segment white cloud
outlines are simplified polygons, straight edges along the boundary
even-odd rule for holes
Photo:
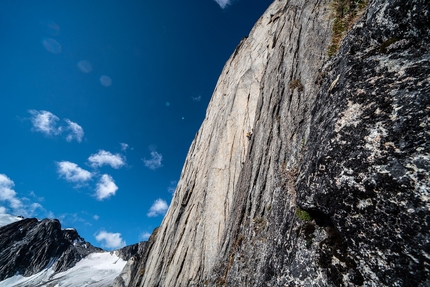
[[[111,233],[104,231],[100,231],[99,233],[95,235],[95,239],[100,242],[101,241],[103,241],[102,246],[103,247],[105,248],[116,249],[123,247],[127,244],[126,243],[121,237],[121,233]]]
[[[31,191],[29,194],[29,195],[38,201],[43,201],[45,200],[44,197],[40,197],[36,195],[34,191]]]
[[[70,142],[71,141],[75,139],[79,142],[81,142],[84,135],[84,132],[82,127],[76,123],[69,120],[70,119],[65,119],[66,123],[67,121],[68,126],[69,127],[65,128],[71,132],[67,135],[66,140]]]
[[[61,127],[57,127],[57,124],[59,120],[59,118],[53,114],[51,112],[42,110],[38,111],[34,110],[29,110],[29,113],[33,115],[32,116],[31,120],[33,125],[33,129],[36,131],[41,132],[47,135],[57,135],[61,133],[62,132],[62,128]]]
[[[101,150],[96,154],[91,155],[88,159],[90,163],[93,168],[98,167],[105,165],[109,165],[113,168],[117,169],[125,165],[125,158],[124,158],[119,154],[115,154],[115,155],[107,151]]]
[[[231,1],[229,0],[215,0],[223,10],[226,6],[227,6],[231,4]]]
[[[202,99],[201,95],[200,95],[196,97],[192,97],[192,100],[196,102],[197,102],[201,101],[201,97]]]
[[[176,190],[177,184],[179,182],[175,181],[170,181],[170,184],[168,188],[168,192],[172,194],[174,194],[175,190]]]
[[[147,241],[151,235],[151,233],[145,232],[144,232],[140,234],[140,240]]]
[[[162,167],[162,155],[155,151],[152,151],[151,154],[151,159],[147,160],[145,157],[143,160],[145,166],[153,170],[155,170],[161,167]]]
[[[63,161],[61,162],[57,162],[58,170],[57,170],[60,176],[60,177],[64,177],[67,181],[72,182],[82,183],[86,181],[90,180],[93,174],[90,172],[81,168],[76,164],[68,161]]]
[[[98,220],[100,218],[97,214],[93,216],[93,219]]]
[[[120,143],[121,147],[122,152],[123,151],[126,151],[129,147],[129,145],[125,143]]]
[[[14,214],[21,215],[28,217],[34,216],[37,211],[46,211],[41,204],[32,202],[27,198],[18,198],[16,192],[12,189],[14,186],[14,182],[4,174],[0,174],[0,202],[6,202],[9,208],[11,208]],[[0,206],[0,213],[5,213],[7,209],[5,206]]]
[[[36,210],[41,209],[39,210],[45,211],[45,210],[41,204],[37,203],[32,203],[28,205],[27,205],[25,209],[26,209],[24,213],[24,211],[20,213],[27,214],[35,214],[36,212]]]
[[[59,135],[68,130],[68,134],[65,139],[70,142],[70,141],[75,140],[81,142],[84,135],[84,131],[82,127],[76,123],[68,119],[63,119],[67,124],[66,126],[57,124],[60,119],[49,111],[39,110],[29,110],[29,112],[32,116],[31,119],[33,126],[33,130],[35,131],[44,133],[45,135],[52,136]]]
[[[77,213],[63,213],[53,218],[59,218],[63,225],[76,226],[77,221],[78,222],[88,226],[93,226],[87,220],[83,218]]]
[[[9,202],[11,208],[14,209],[18,209],[22,207],[22,203],[16,196],[16,192],[11,188],[14,186],[14,182],[7,177],[6,175],[2,174],[0,174],[0,201],[5,201]]]
[[[157,199],[151,207],[148,213],[147,214],[148,217],[155,217],[159,215],[164,215],[168,209],[168,206],[166,202],[162,199]]]
[[[96,196],[98,200],[102,200],[111,196],[115,194],[118,189],[117,185],[115,184],[113,179],[110,175],[104,174],[97,185],[96,194]]]

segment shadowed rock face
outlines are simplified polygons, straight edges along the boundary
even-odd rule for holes
[[[79,261],[87,255],[94,252],[102,252],[102,249],[94,247],[89,243],[84,241],[79,235],[75,229],[68,229],[62,230],[59,220],[45,219],[41,221],[34,218],[29,218],[4,226],[0,228],[0,281],[15,275],[17,273],[24,276],[30,276],[52,266],[55,272],[59,272],[64,271],[72,267]]]
[[[344,256],[353,261],[354,268],[362,274],[364,281],[380,286],[415,286],[429,279],[430,255],[429,231],[430,227],[429,204],[430,138],[429,130],[430,110],[430,3],[426,1],[373,1],[363,20],[344,40],[338,55],[328,63],[325,70],[327,77],[322,85],[313,112],[310,137],[306,145],[307,150],[299,177],[297,202],[300,206],[330,218],[344,245]],[[348,272],[348,263],[323,250],[324,264],[331,280],[336,283],[344,282],[342,276]]]
[[[430,77],[430,2],[421,0],[370,0],[364,13],[342,42],[336,55],[328,60],[327,52],[332,32],[331,1],[319,0],[298,1],[280,0],[273,3],[257,23],[247,38],[243,39],[224,68],[207,111],[207,116],[190,148],[174,198],[161,226],[141,255],[128,265],[129,286],[427,286],[430,266],[429,225]]]
[[[125,261],[129,260],[130,258],[139,253],[141,253],[147,243],[148,242],[144,241],[131,245],[129,245],[114,251],[116,255]]]

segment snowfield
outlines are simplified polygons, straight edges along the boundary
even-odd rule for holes
[[[101,253],[92,253],[78,263],[72,268],[64,272],[54,274],[52,267],[46,269],[29,277],[24,277],[21,275],[17,275],[0,282],[0,287],[73,287],[82,287],[86,286],[97,287],[105,287],[112,286],[115,278],[119,275],[126,263],[126,262],[113,253],[107,252]]]

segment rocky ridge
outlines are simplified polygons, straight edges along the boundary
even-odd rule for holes
[[[75,229],[61,229],[61,225],[59,221],[55,219],[45,219],[40,221],[35,218],[28,218],[0,227],[0,281],[13,276],[17,274],[25,276],[30,276],[48,268],[52,267],[55,272],[60,272],[65,271],[72,267],[79,261],[91,253],[98,252],[103,252],[103,250],[93,246],[80,237]]]
[[[162,225],[139,255],[130,260],[122,275],[128,278],[121,286],[427,286],[430,282],[429,209],[429,137],[430,103],[429,2],[420,0],[370,0],[362,15],[355,14],[357,22],[345,37],[335,55],[328,60],[327,51],[336,22],[332,15],[342,1],[351,10],[365,1],[281,0],[273,3],[259,20],[248,37],[244,38],[225,65],[207,111],[207,116],[190,148],[174,198]]]

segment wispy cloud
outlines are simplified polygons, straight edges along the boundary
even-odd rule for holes
[[[231,4],[231,0],[215,0],[219,5],[219,6],[223,9],[229,5]]]
[[[102,242],[102,246],[103,248],[116,249],[123,247],[127,244],[126,243],[121,237],[121,233],[112,233],[104,231],[100,231],[99,233],[95,234],[95,238],[98,242]]]
[[[123,151],[126,151],[129,147],[129,145],[125,143],[120,143],[121,147],[122,152]]]
[[[26,217],[33,216],[38,212],[42,211],[46,213],[46,211],[40,203],[30,201],[28,198],[18,198],[17,194],[13,188],[15,184],[11,179],[4,174],[0,174],[0,202],[5,202],[6,206],[0,206],[0,213],[5,212],[10,208],[14,214],[26,216]]]
[[[93,219],[98,220],[100,218],[96,213],[93,217]]]
[[[201,95],[200,95],[196,97],[192,97],[192,100],[196,102],[197,102],[201,101],[201,97],[202,99]]]
[[[169,187],[168,188],[168,192],[172,194],[175,192],[177,185],[178,182],[176,181],[170,181]]]
[[[125,158],[119,154],[113,154],[109,152],[104,150],[100,150],[98,153],[91,155],[88,159],[90,163],[93,168],[99,167],[105,165],[109,165],[113,168],[118,169],[125,165]]]
[[[38,201],[44,201],[44,197],[40,197],[37,195],[36,195],[34,191],[31,191],[29,194],[29,195]]]
[[[142,233],[141,233],[139,237],[141,239],[139,240],[147,241],[151,235],[152,234],[148,232],[144,232]]]
[[[67,161],[63,161],[61,162],[57,162],[57,167],[58,167],[57,171],[61,177],[65,178],[67,181],[72,182],[79,183],[83,183],[91,179],[93,175],[92,173],[79,167],[77,164]]]
[[[31,203],[27,205],[25,209],[27,211],[23,214],[35,214],[37,210],[41,210],[46,212],[46,211],[40,203]]]
[[[38,111],[34,110],[29,110],[29,113],[32,115],[31,120],[33,125],[33,129],[36,131],[44,133],[46,135],[57,135],[61,133],[62,132],[62,128],[61,127],[57,127],[59,119],[58,117],[51,113],[52,112],[42,110]]]
[[[16,196],[16,192],[12,189],[14,185],[14,182],[4,174],[0,174],[0,201],[4,201],[8,202],[11,208],[14,209],[18,209],[22,207],[22,202]]]
[[[148,217],[155,217],[160,215],[164,215],[167,211],[168,210],[168,206],[166,202],[162,199],[157,199],[153,204],[147,214]]]
[[[97,185],[96,192],[96,196],[98,200],[102,200],[111,196],[115,194],[118,189],[118,188],[113,179],[110,175],[104,174],[100,179]]]
[[[92,226],[92,224],[82,217],[77,213],[65,213],[63,214],[57,216],[57,217],[63,224],[71,226],[76,226],[76,223],[80,223],[88,226]]]
[[[153,170],[155,170],[161,167],[162,167],[162,155],[155,151],[152,151],[151,153],[151,157],[148,161],[145,157],[143,160],[145,166]]]
[[[79,142],[81,142],[84,135],[84,132],[82,127],[76,123],[69,120],[70,119],[65,119],[65,120],[68,125],[66,129],[70,132],[69,133],[66,138],[66,140],[70,142],[71,141],[75,139]]]
[[[31,121],[33,125],[33,130],[44,134],[48,136],[54,136],[62,134],[64,132],[68,132],[66,139],[68,142],[75,140],[81,142],[84,135],[84,131],[82,127],[76,123],[68,119],[63,119],[67,124],[59,124],[60,120],[57,116],[52,113],[48,111],[42,110],[29,110],[29,112],[32,116],[31,117]]]

